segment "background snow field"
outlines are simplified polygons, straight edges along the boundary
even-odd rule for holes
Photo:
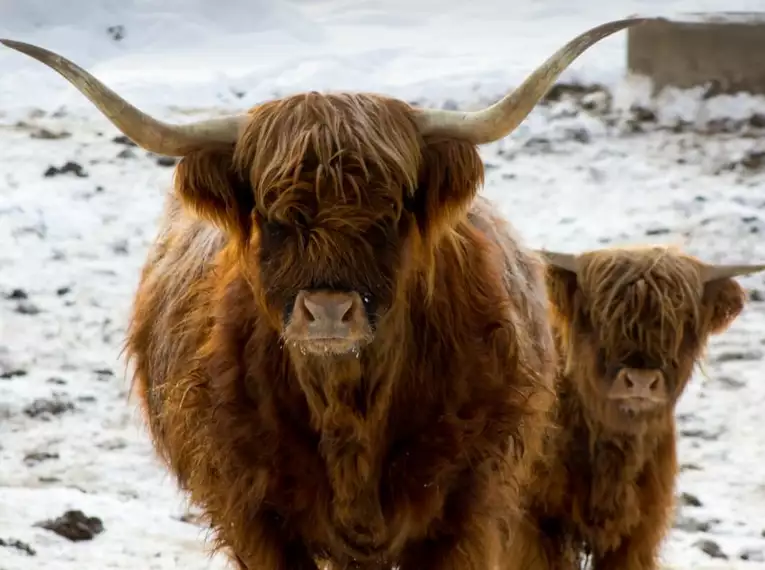
[[[128,376],[121,354],[128,309],[171,177],[173,162],[157,158],[127,143],[72,86],[44,66],[5,47],[0,48],[0,511],[0,570],[215,569],[225,565],[205,552],[205,529],[195,524],[173,482],[155,458],[133,402],[127,402]],[[664,15],[679,11],[762,9],[762,1],[618,0],[537,0],[533,2],[430,0],[66,0],[5,0],[0,3],[0,36],[39,44],[71,58],[139,106],[168,120],[184,120],[244,109],[263,100],[304,90],[368,90],[441,106],[474,108],[507,92],[566,41],[595,24],[633,14]],[[645,83],[625,79],[623,31],[591,48],[564,73],[559,87],[509,138],[481,149],[488,169],[484,193],[495,200],[530,245],[570,251],[639,242],[676,243],[711,262],[765,261],[765,102],[744,96],[703,99],[699,93],[671,93],[649,102]],[[667,564],[680,569],[765,568],[765,379],[761,373],[765,339],[765,283],[760,275],[742,279],[753,299],[731,329],[711,343],[705,373],[696,376],[679,407],[680,473],[677,521],[663,554]]]

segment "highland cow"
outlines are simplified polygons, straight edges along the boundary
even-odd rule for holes
[[[3,43],[35,58],[62,74],[136,144],[155,153],[181,157],[159,236],[142,271],[128,336],[127,352],[135,366],[135,385],[157,450],[192,501],[200,506],[212,528],[216,548],[226,551],[242,570],[316,569],[320,560],[339,568],[488,570],[502,564],[507,535],[533,460],[538,454],[553,398],[555,350],[548,319],[543,264],[482,201],[474,201],[485,171],[476,146],[505,137],[524,119],[562,71],[582,52],[599,40],[643,20],[632,18],[599,26],[569,42],[512,93],[487,109],[471,112],[418,109],[396,99],[367,94],[302,94],[264,103],[241,116],[181,126],[163,123],[138,110],[69,60],[38,47],[7,40]]]
[[[574,570],[589,555],[595,569],[656,570],[660,546],[670,526],[677,468],[674,410],[711,335],[723,332],[744,308],[745,292],[733,278],[763,270],[765,266],[711,266],[670,247],[597,249],[577,256],[543,251],[549,264],[547,278],[554,334],[559,356],[558,401],[551,411],[555,421],[546,438],[542,460],[535,465],[532,485],[525,492],[526,514],[513,536],[514,546],[507,555],[519,570]]]

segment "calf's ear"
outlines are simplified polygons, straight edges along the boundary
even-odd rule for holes
[[[554,314],[566,321],[570,322],[574,320],[577,304],[578,286],[576,273],[548,264],[546,267],[546,284],[548,295]]]
[[[470,143],[453,139],[427,138],[417,191],[407,202],[407,209],[414,214],[418,228],[426,243],[432,244],[440,238],[447,229],[453,226],[457,218],[465,214],[484,180],[484,166],[476,147]]]
[[[189,208],[203,218],[215,224],[232,237],[244,240],[249,236],[252,224],[252,214],[254,206],[254,197],[248,182],[235,169],[233,157],[234,151],[233,146],[229,149],[212,149],[195,151],[185,156],[176,167],[174,182],[176,191],[185,206]]]
[[[731,278],[725,278],[705,283],[702,302],[703,312],[703,320],[707,334],[716,334],[721,333],[727,329],[743,310],[746,299],[746,293],[739,283]]]

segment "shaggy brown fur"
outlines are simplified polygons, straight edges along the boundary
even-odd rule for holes
[[[711,334],[723,332],[744,308],[745,292],[732,278],[702,284],[699,261],[672,249],[649,248],[599,250],[582,255],[577,274],[554,267],[548,267],[548,288],[560,358],[557,390],[560,398],[555,413],[557,429],[549,432],[547,464],[537,464],[535,482],[528,494],[528,519],[515,537],[512,555],[521,570],[558,570],[579,568],[577,560],[583,552],[591,552],[594,569],[651,570],[658,568],[657,555],[672,513],[675,480],[677,471],[674,409]],[[606,398],[621,370],[654,371],[661,374],[667,390],[667,402],[657,407],[627,414],[621,403]]]
[[[136,367],[136,386],[158,451],[193,502],[202,507],[213,529],[216,547],[227,550],[242,570],[315,569],[319,559],[329,560],[334,568],[487,570],[498,566],[510,521],[520,502],[519,492],[538,453],[553,396],[554,344],[548,324],[543,265],[480,200],[473,201],[484,174],[477,148],[465,142],[420,137],[406,104],[381,97],[309,93],[253,108],[251,126],[234,148],[194,152],[180,161],[161,234],[143,270],[129,333],[128,352]],[[297,292],[316,287],[364,292],[375,334],[358,353],[317,356],[283,340],[284,327]]]

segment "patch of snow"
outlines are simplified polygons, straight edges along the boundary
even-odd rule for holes
[[[154,455],[133,403],[127,400],[128,383],[121,354],[127,312],[173,171],[142,151],[112,142],[117,132],[64,79],[29,58],[0,45],[0,104],[3,159],[0,169],[0,499],[0,569],[223,569],[221,558],[207,559],[202,528],[181,520],[185,502]],[[575,5],[563,0],[517,3],[501,1],[304,0],[300,1],[182,0],[70,0],[59,8],[46,0],[13,0],[0,3],[0,36],[37,43],[68,56],[141,107],[164,116],[191,117],[240,110],[271,97],[304,90],[369,90],[416,100],[473,107],[507,92],[567,40],[597,23],[635,13],[654,15],[707,10],[756,10],[761,0],[628,0]],[[760,99],[740,96],[704,100],[699,93],[666,91],[657,102],[647,99],[648,85],[624,76],[624,32],[591,47],[564,75],[563,81],[602,84],[614,93],[613,112],[587,112],[570,99],[538,107],[512,137],[481,150],[488,167],[485,195],[493,198],[531,246],[571,251],[638,242],[675,243],[713,263],[765,260],[764,184],[763,136],[671,130],[680,121],[701,125],[718,119],[745,120],[763,110]],[[712,341],[706,373],[697,375],[680,405],[680,492],[696,496],[700,505],[680,507],[681,518],[696,521],[674,530],[664,552],[667,563],[679,568],[764,568],[749,552],[765,553],[765,441],[760,413],[765,407],[765,384],[760,377],[765,336],[765,303],[753,300],[730,330]],[[106,530],[89,541],[72,543],[34,524],[73,508],[101,519]],[[623,118],[637,104],[656,114],[655,125],[631,132]],[[718,566],[695,543],[713,539],[730,561]],[[760,274],[740,280],[763,298],[765,282]],[[82,168],[59,176],[53,172],[69,161]],[[38,138],[41,127],[52,133],[69,132],[65,138]]]

